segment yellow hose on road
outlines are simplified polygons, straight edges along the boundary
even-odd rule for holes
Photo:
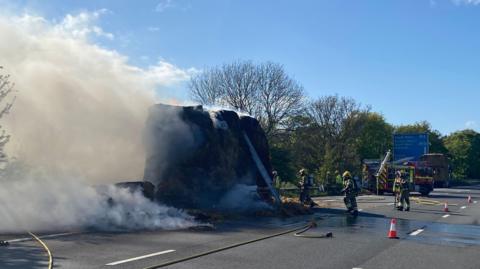
[[[421,199],[421,198],[412,197],[411,200],[419,204],[428,205],[443,205],[445,202],[434,200]],[[458,206],[458,204],[450,204],[450,203],[447,205],[452,206]]]
[[[48,269],[52,269],[53,267],[53,257],[51,252],[47,245],[37,236],[34,234],[30,232],[28,232],[45,250],[47,253],[49,261],[48,264]]]

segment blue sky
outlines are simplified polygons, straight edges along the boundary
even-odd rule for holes
[[[480,97],[480,0],[401,0],[329,1],[220,0],[90,1],[10,1],[0,0],[0,4],[18,15],[26,12],[36,14],[52,21],[60,21],[68,14],[76,14],[87,11],[105,10],[95,23],[106,33],[111,33],[113,38],[98,35],[93,42],[127,56],[130,64],[141,67],[152,66],[161,59],[183,69],[194,68],[198,69],[239,59],[249,59],[260,62],[268,60],[283,64],[288,72],[303,85],[311,99],[332,93],[352,97],[384,114],[387,120],[395,124],[402,124],[426,120],[444,134],[469,127],[480,131],[480,113],[478,109]],[[179,89],[181,96],[185,96],[186,89]]]

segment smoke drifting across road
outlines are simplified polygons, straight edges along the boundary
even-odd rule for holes
[[[169,63],[160,61],[157,65],[144,69],[128,64],[128,59],[117,52],[100,47],[91,41],[91,37],[113,39],[114,35],[95,25],[95,21],[108,11],[101,10],[66,16],[61,22],[53,23],[41,17],[29,15],[16,16],[0,15],[0,63],[6,72],[10,73],[18,91],[16,102],[10,115],[2,119],[5,128],[13,136],[7,147],[7,154],[23,167],[19,172],[16,165],[9,167],[0,180],[0,231],[10,231],[26,227],[30,229],[50,229],[75,226],[100,226],[118,220],[118,226],[136,226],[135,216],[130,215],[130,223],[124,223],[129,210],[144,212],[143,228],[185,226],[188,222],[181,213],[151,203],[136,194],[132,195],[115,189],[108,190],[109,195],[117,198],[123,207],[112,211],[104,203],[103,197],[88,186],[142,178],[145,158],[142,142],[142,135],[148,107],[158,101],[165,101],[159,97],[172,86],[188,79],[193,69],[183,70]],[[162,217],[175,217],[168,223],[157,223]],[[187,223],[177,222],[176,217],[186,220]]]
[[[52,176],[48,171],[23,167],[13,164],[4,171],[0,191],[0,233],[31,231],[63,231],[81,229],[91,229],[108,231],[123,230],[156,229],[176,229],[190,227],[196,225],[194,219],[180,210],[155,203],[145,198],[140,191],[133,193],[126,189],[109,185],[93,187],[85,184],[79,179],[64,177],[60,178]]]

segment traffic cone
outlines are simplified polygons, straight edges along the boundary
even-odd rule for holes
[[[388,235],[388,238],[393,239],[398,239],[396,228],[396,220],[394,217],[391,221],[390,228]]]
[[[472,199],[470,195],[468,197],[468,201],[467,199],[468,203],[472,203]]]
[[[449,212],[448,205],[448,204],[446,201],[444,204],[444,212]]]

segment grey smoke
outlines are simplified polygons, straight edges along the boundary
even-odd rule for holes
[[[176,229],[190,227],[196,225],[194,219],[183,211],[155,203],[147,199],[138,191],[133,193],[126,189],[108,185],[100,187],[89,186],[77,178],[69,178],[65,175],[58,175],[54,177],[48,172],[37,169],[28,168],[14,162],[3,172],[0,178],[0,233],[11,232],[38,231],[61,231],[82,230],[87,228],[99,230],[127,230],[150,229]]]
[[[237,184],[228,192],[224,195],[220,201],[219,205],[220,209],[225,211],[242,213],[259,211],[264,210],[270,210],[273,208],[268,204],[260,199],[257,193],[257,186],[253,185]]]
[[[170,88],[188,79],[191,70],[183,70],[163,61],[154,66],[143,68],[130,65],[127,58],[115,51],[102,48],[90,41],[90,33],[101,37],[115,38],[94,25],[102,12],[83,12],[77,15],[67,15],[63,21],[53,23],[39,16],[25,15],[20,17],[5,15],[3,10],[0,14],[0,41],[0,59],[5,72],[10,73],[18,91],[16,102],[10,115],[2,119],[2,123],[12,138],[6,149],[8,154],[16,160],[0,176],[0,232],[23,232],[27,230],[61,230],[93,228],[98,229],[134,229],[181,228],[193,225],[192,219],[181,211],[153,203],[139,194],[112,187],[99,192],[94,186],[126,180],[140,180],[143,175],[145,156],[142,138],[148,107],[158,101],[166,101],[171,95]],[[113,204],[108,202],[109,196],[114,200]]]

